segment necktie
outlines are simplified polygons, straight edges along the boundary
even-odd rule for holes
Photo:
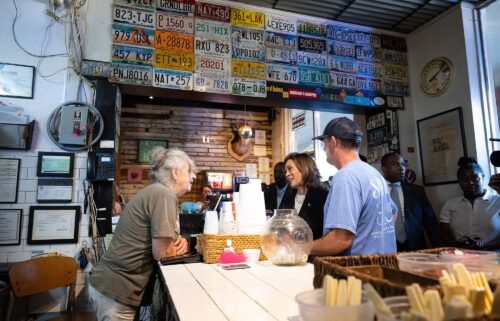
[[[405,243],[407,239],[407,238],[404,226],[404,220],[399,197],[397,187],[393,184],[391,184],[391,190],[390,195],[397,208],[398,212],[397,217],[395,224],[395,230],[396,238],[397,242],[401,243]]]

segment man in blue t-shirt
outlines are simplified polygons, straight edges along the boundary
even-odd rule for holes
[[[323,237],[314,241],[311,255],[361,255],[385,253],[396,253],[396,243],[394,225],[397,209],[390,197],[390,192],[384,178],[376,169],[360,160],[358,152],[363,135],[359,125],[346,117],[332,119],[324,129],[323,135],[312,138],[322,140],[328,163],[340,169],[330,182],[331,186],[327,200],[324,206],[324,226]]]

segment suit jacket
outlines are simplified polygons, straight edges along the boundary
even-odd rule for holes
[[[328,191],[321,186],[314,188],[309,188],[300,211],[298,215],[304,219],[309,225],[313,233],[313,239],[317,239],[323,236],[324,212],[324,205],[328,195]],[[291,188],[290,187],[291,193],[285,193],[279,208],[282,209],[293,209],[295,205],[296,190]]]
[[[276,183],[273,183],[265,187],[264,193],[265,203],[266,210],[269,210],[273,211],[274,209],[278,209],[280,204],[277,204],[277,187]],[[288,184],[287,187],[283,196],[282,201],[285,197],[285,195],[292,193],[292,189]]]
[[[442,241],[440,236],[439,225],[436,216],[423,187],[418,185],[401,182],[404,199],[405,230],[407,236],[408,250],[416,250],[425,249],[426,245],[424,231],[432,245],[434,247],[442,246]]]

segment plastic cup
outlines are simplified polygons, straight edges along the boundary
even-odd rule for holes
[[[259,260],[261,250],[259,249],[243,249],[242,252],[246,257],[247,258],[246,262],[249,264],[257,264]]]
[[[203,232],[205,234],[218,234],[219,230],[219,223],[218,216],[216,211],[206,211],[205,216],[205,222]]]
[[[407,296],[395,296],[389,297],[383,299],[395,317],[393,318],[382,315],[377,312],[377,321],[394,321],[401,320],[400,316],[402,312],[408,312],[410,309],[410,305],[409,300]]]

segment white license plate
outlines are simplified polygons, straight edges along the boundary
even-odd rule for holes
[[[331,55],[337,55],[351,57],[356,57],[355,45],[352,43],[340,41],[333,40],[329,40],[328,43],[328,54]]]
[[[112,29],[112,42],[116,44],[135,45],[145,47],[154,47],[154,29],[143,28],[141,27],[132,26],[117,24],[113,24]]]
[[[357,61],[357,74],[360,75],[378,78],[382,78],[383,76],[382,69],[382,65],[377,63],[365,62],[361,61]]]
[[[116,5],[131,7],[141,8],[145,9],[154,10],[155,8],[155,1],[153,0],[115,0],[112,2]]]
[[[356,76],[351,74],[335,72],[330,72],[330,86],[334,88],[352,89],[356,90]]]
[[[193,0],[157,0],[156,3],[156,7],[159,9],[168,11],[173,12],[175,12],[187,14],[194,14],[195,10],[195,1]]]
[[[253,61],[264,62],[265,60],[265,46],[261,46],[249,43],[242,43],[232,42],[232,58],[235,59],[249,60]]]
[[[297,50],[297,36],[284,34],[280,34],[266,31],[266,47],[278,48],[288,50]]]
[[[387,105],[388,107],[399,108],[403,108],[404,106],[404,104],[403,97],[393,96],[386,96],[387,101]]]
[[[266,30],[284,34],[296,35],[297,31],[297,21],[288,17],[281,16],[269,14],[265,15],[266,26]]]
[[[356,58],[359,60],[368,61],[373,62],[380,63],[382,59],[382,50],[381,48],[377,48],[365,46],[356,46]]]
[[[112,65],[109,77],[110,82],[126,84],[139,85],[151,86],[153,77],[152,67],[146,66],[141,66],[121,64],[112,64]]]
[[[381,45],[381,40],[380,36],[371,33],[357,32],[355,34],[355,41],[356,45],[370,46],[375,47],[380,47]]]
[[[382,92],[382,80],[380,79],[364,77],[356,77],[356,86],[358,90],[372,92],[378,92],[378,93]]]
[[[130,46],[118,45],[112,45],[112,63],[131,63],[143,65],[152,65],[153,61],[153,48],[146,48]]]
[[[383,64],[383,79],[386,80],[399,82],[408,83],[408,67],[404,66],[394,65]]]
[[[266,60],[267,62],[276,63],[283,63],[287,64],[292,65],[292,66],[297,64],[297,51],[284,50],[276,48],[266,48]]]
[[[266,98],[266,80],[250,79],[246,79],[242,78],[232,77],[232,94],[235,95],[253,97],[257,97]]]
[[[316,53],[325,54],[327,49],[326,46],[326,41],[323,39],[314,38],[308,37],[298,36],[298,50],[301,51],[313,52]]]
[[[329,55],[328,58],[328,69],[339,72],[353,73],[353,74],[357,73],[357,62],[354,58],[342,56],[333,56]]]
[[[231,29],[231,39],[233,43],[238,42],[245,42],[254,44],[259,45],[264,45],[264,37],[265,33],[264,30],[232,26]]]
[[[193,73],[189,72],[173,70],[163,69],[154,68],[154,77],[153,86],[156,87],[172,89],[183,90],[193,90]]]
[[[160,30],[176,32],[177,33],[189,34],[190,35],[194,34],[194,17],[178,15],[165,12],[157,11],[156,14],[156,28]]]
[[[210,75],[195,73],[194,78],[194,91],[204,92],[224,94],[231,94],[232,92],[231,81],[229,77],[218,75],[208,74]]]
[[[210,38],[195,36],[195,54],[202,55],[214,56],[218,57],[231,58],[231,49],[230,51],[231,46],[229,40]]]
[[[383,93],[387,95],[403,96],[407,96],[409,95],[409,91],[408,84],[403,83],[399,83],[390,81],[385,81],[384,79],[383,86]]]
[[[230,39],[230,24],[228,23],[213,21],[202,19],[195,19],[195,35],[200,36],[216,37],[217,38]]]
[[[324,68],[325,70],[327,67],[327,55],[305,52],[299,51],[297,54],[297,62],[299,66],[308,67]]]
[[[146,10],[136,8],[119,6],[113,5],[113,22],[132,24],[130,25],[138,25],[150,28],[155,28],[155,16],[154,11]]]
[[[329,81],[329,73],[325,70],[313,68],[307,68],[299,67],[299,83],[309,85],[318,85],[324,87],[328,87]]]
[[[369,130],[371,130],[382,126],[385,125],[385,113],[383,112],[369,117],[367,123],[366,129]]]
[[[228,75],[230,73],[231,69],[230,59],[226,58],[203,56],[197,55],[195,58],[195,69],[196,73],[213,74],[211,73],[220,74],[224,74]]]
[[[290,66],[277,64],[267,64],[267,80],[269,81],[287,83],[298,84],[298,68]]]
[[[407,65],[407,56],[406,52],[397,51],[388,49],[382,49],[382,61],[387,64]]]
[[[355,40],[355,31],[347,28],[341,27],[334,25],[328,25],[327,28],[327,37],[330,39],[339,41],[350,42],[354,42]]]

